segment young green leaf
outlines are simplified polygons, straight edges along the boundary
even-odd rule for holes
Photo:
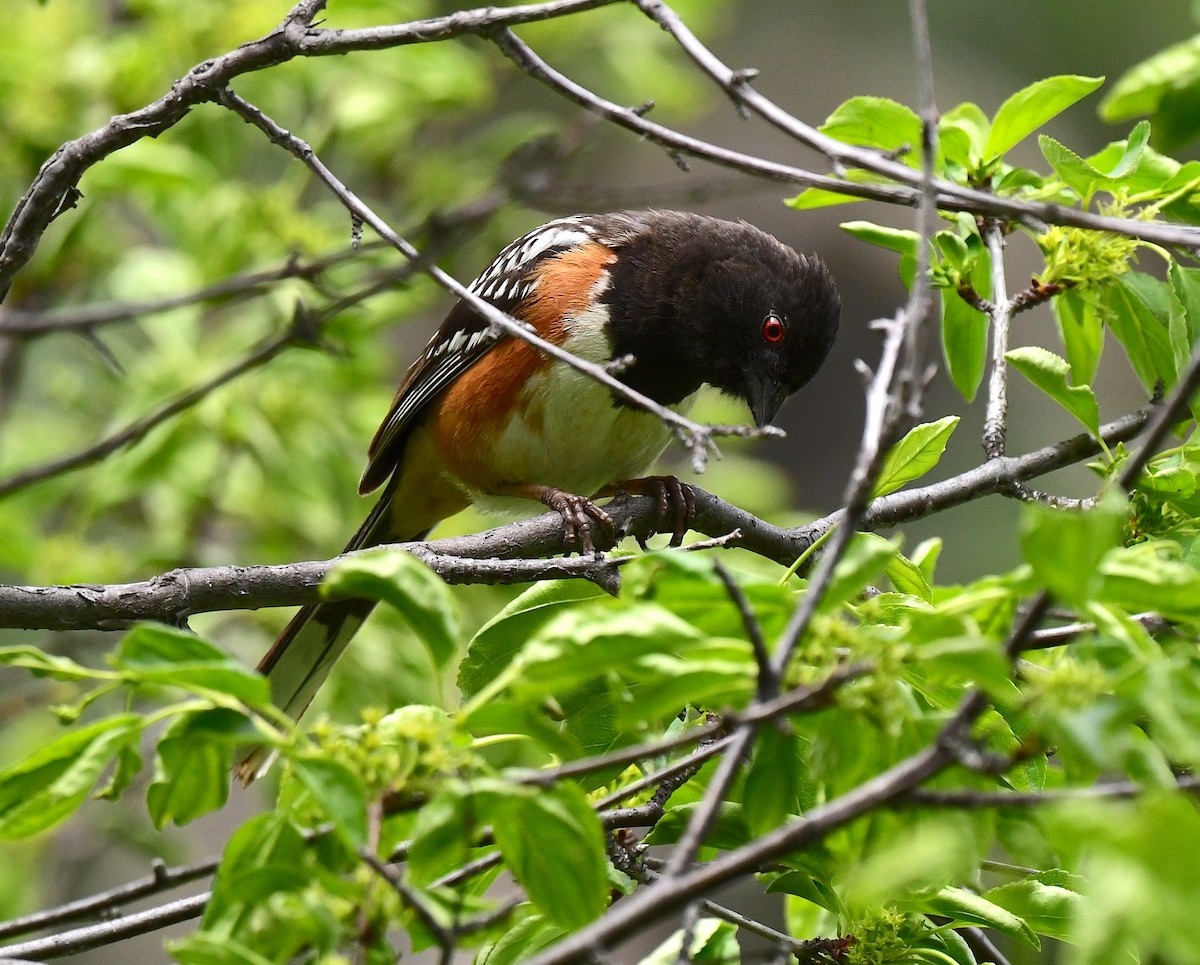
[[[396,609],[426,645],[435,664],[440,668],[446,667],[458,654],[458,624],[454,602],[445,583],[435,573],[409,553],[396,549],[380,549],[353,557],[338,564],[330,574],[325,584],[328,591],[341,595],[379,599]]]
[[[917,597],[926,602],[932,602],[932,590],[921,569],[911,561],[901,554],[897,553],[885,564],[884,573],[892,584],[897,592]]]
[[[1147,391],[1153,391],[1160,381],[1167,390],[1177,381],[1177,372],[1167,318],[1169,302],[1161,283],[1148,276],[1135,272],[1119,277],[1115,283],[1103,286],[1098,292],[1106,323],[1125,349],[1130,363]]]
[[[1189,85],[1200,83],[1200,35],[1196,35],[1157,53],[1126,71],[1115,83],[1100,104],[1099,111],[1102,118],[1110,123],[1152,114],[1159,109],[1164,97]]]
[[[26,645],[0,648],[0,665],[26,669],[36,676],[68,681],[87,680],[111,680],[116,676],[109,672],[88,668],[66,657],[46,653],[35,647]]]
[[[954,291],[940,291],[941,315],[941,341],[948,372],[955,386],[968,402],[973,400],[981,383],[986,366],[989,320],[986,314],[968,303]]]
[[[213,692],[226,695],[253,708],[270,707],[269,686],[265,678],[235,660],[213,644],[195,635],[158,624],[145,623],[136,627],[123,639],[112,664],[129,682],[159,686],[174,686],[193,692]]]
[[[683,952],[684,929],[678,929],[647,956],[641,959],[638,965],[676,965],[680,962],[688,962],[697,965],[735,965],[742,959],[737,939],[737,928],[728,922],[713,918],[699,918],[688,930],[691,940],[686,956]]]
[[[526,644],[519,657],[521,670],[512,686],[516,693],[533,698],[575,687],[596,676],[655,652],[672,653],[703,636],[700,632],[661,607],[650,604],[634,604],[615,608],[606,604],[575,607],[559,613]]]
[[[1094,303],[1075,289],[1067,289],[1051,300],[1051,304],[1070,367],[1070,379],[1073,385],[1090,385],[1094,378],[1104,344],[1104,326]]]
[[[968,171],[974,169],[982,160],[992,123],[977,104],[967,102],[960,104],[943,114],[939,120],[939,146],[945,160],[958,165]]]
[[[1200,573],[1185,563],[1162,558],[1152,545],[1144,543],[1116,551],[1105,558],[1100,570],[1102,579],[1096,595],[1099,600],[1115,604],[1131,612],[1154,611],[1169,619],[1193,620],[1200,616]]]
[[[147,806],[155,826],[161,829],[169,820],[181,825],[223,807],[228,797],[234,748],[239,739],[244,739],[252,733],[247,718],[238,712],[222,707],[180,715],[167,729],[156,748],[155,779],[147,790]]]
[[[545,916],[566,928],[578,928],[601,916],[608,903],[607,862],[602,827],[582,791],[566,783],[542,791],[495,783],[486,811],[498,845],[511,872]]]
[[[899,552],[900,540],[889,540],[872,533],[856,533],[842,558],[835,567],[832,579],[820,606],[821,610],[827,612],[856,596],[873,579],[881,572],[888,561]]]
[[[888,452],[872,492],[872,499],[895,491],[923,475],[936,466],[944,452],[949,440],[960,420],[956,415],[914,427]]]
[[[1072,926],[1084,902],[1080,892],[1083,880],[1079,877],[1060,870],[1049,870],[991,889],[983,894],[983,898],[1022,919],[1039,934],[1063,941],[1072,939]]]
[[[954,886],[942,889],[928,904],[928,912],[950,918],[952,922],[976,925],[992,928],[1035,949],[1042,947],[1040,941],[1030,926],[1024,919],[1002,907],[974,893]]]
[[[902,152],[905,163],[915,167],[920,163],[919,155],[922,133],[922,124],[918,115],[906,106],[890,99],[867,96],[856,96],[846,101],[834,111],[820,128],[821,132],[846,143],[874,148],[893,153]]]
[[[1039,144],[1043,154],[1063,182],[1071,187],[1087,204],[1096,190],[1113,190],[1124,182],[1125,178],[1136,170],[1149,139],[1150,127],[1147,122],[1140,122],[1134,129],[1124,144],[1124,148],[1108,170],[1099,168],[1090,161],[1084,159],[1048,135],[1039,135]]]
[[[426,885],[468,861],[473,837],[480,829],[482,821],[476,811],[478,804],[464,787],[457,783],[449,783],[441,788],[418,812],[412,835],[412,843],[408,856],[408,870],[415,884]]]
[[[314,756],[291,757],[288,762],[295,774],[348,845],[357,852],[367,846],[367,815],[365,790],[357,775],[339,761]]]
[[[1099,436],[1099,413],[1097,400],[1091,386],[1076,386],[1069,383],[1070,367],[1065,360],[1042,348],[1035,346],[1028,346],[1009,351],[1005,356],[1009,363],[1036,386],[1052,398],[1078,419],[1093,436]]]
[[[12,840],[30,837],[64,820],[82,804],[104,771],[123,749],[137,741],[144,725],[142,718],[131,713],[109,717],[70,731],[44,745],[0,774],[0,840]]]
[[[495,679],[538,629],[550,621],[565,605],[606,596],[601,589],[588,581],[578,580],[560,580],[535,584],[511,602],[479,630],[470,642],[458,674],[458,686],[465,697],[471,697],[485,685]]]
[[[556,941],[566,933],[563,928],[547,920],[541,915],[529,915],[508,929],[503,936],[493,943],[482,948],[475,958],[474,965],[515,965],[531,957],[536,952]]]
[[[1017,92],[1007,99],[996,113],[984,152],[984,160],[1002,156],[1013,147],[1058,114],[1095,90],[1103,83],[1103,77],[1087,77],[1076,75],[1060,75],[1038,81]]]
[[[773,726],[767,726],[758,735],[753,759],[746,775],[743,797],[743,814],[752,834],[761,835],[781,825],[788,816],[799,812],[798,793],[801,778],[800,755],[796,736]]]
[[[310,885],[312,879],[303,866],[308,846],[299,832],[287,819],[273,811],[252,818],[235,831],[227,844],[215,880],[211,899],[205,909],[202,925],[206,928],[221,926],[229,932],[255,912],[262,903],[286,891],[298,891]]]
[[[1042,585],[1066,603],[1083,607],[1094,595],[1100,583],[1099,567],[1104,556],[1119,543],[1128,512],[1125,500],[1115,493],[1109,493],[1094,507],[1085,511],[1056,509],[1031,503],[1024,508],[1021,524],[1021,548],[1024,556]]]
[[[879,225],[865,221],[851,221],[840,224],[841,228],[859,240],[911,257],[915,257],[919,240],[917,232],[907,229],[897,229]]]

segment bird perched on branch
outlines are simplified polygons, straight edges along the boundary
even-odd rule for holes
[[[544,224],[508,245],[470,286],[471,292],[531,327],[538,336],[593,364],[615,365],[621,382],[662,405],[683,413],[704,383],[746,402],[758,427],[769,424],[786,398],[811,379],[826,357],[837,329],[841,299],[823,262],[792,249],[754,226],[674,211],[628,211],[563,218]],[[674,542],[686,531],[692,494],[673,477],[643,476],[670,441],[671,431],[660,417],[635,406],[592,378],[513,336],[499,333],[466,302],[459,300],[409,371],[371,445],[359,489],[364,495],[385,484],[382,495],[346,550],[422,538],[435,524],[473,503],[488,507],[537,500],[563,515],[565,549],[592,552],[597,531],[610,536],[611,519],[592,499],[620,491],[657,495],[662,510],[675,503]],[[374,604],[361,599],[306,605],[293,619],[260,664],[278,706],[298,719]],[[258,761],[250,758],[238,771],[249,780]]]

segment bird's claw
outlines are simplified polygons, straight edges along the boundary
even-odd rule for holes
[[[568,555],[577,551],[582,555],[590,555],[596,552],[594,534],[598,528],[601,539],[611,544],[615,539],[615,525],[608,513],[587,498],[560,490],[551,490],[545,497],[546,504],[562,516],[564,549]]]

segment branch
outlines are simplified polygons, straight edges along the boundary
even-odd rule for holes
[[[35,956],[40,961],[79,953],[124,940],[200,916],[211,896],[210,891],[195,896],[170,902],[158,907],[125,915],[113,921],[83,927],[59,934],[16,944],[0,947],[0,955],[7,959]]]
[[[124,322],[205,302],[226,299],[237,301],[265,294],[272,284],[293,278],[314,281],[331,268],[360,257],[366,249],[382,247],[379,241],[356,249],[346,248],[309,260],[291,256],[283,264],[271,269],[233,276],[215,284],[184,293],[146,301],[94,305],[52,312],[24,311],[0,308],[0,336],[21,339],[33,339],[58,332],[86,330],[110,324]]]
[[[321,561],[288,564],[181,568],[139,583],[99,585],[33,586],[0,586],[0,628],[61,630],[80,629],[120,629],[146,619],[176,624],[196,613],[309,604],[321,600],[320,584],[343,556]],[[522,582],[540,579],[581,578],[610,583],[617,561],[599,559],[533,559],[561,551],[561,518],[550,513],[477,534],[404,545],[449,581],[461,583]],[[1012,482],[1030,479],[1094,456],[1100,448],[1092,436],[1083,434],[1022,456],[999,458],[937,484],[887,495],[870,503],[859,524],[865,530],[884,529],[1007,489]],[[691,529],[718,538],[739,529],[738,547],[788,566],[815,541],[846,518],[843,509],[793,530],[775,526],[694,486],[697,510]],[[625,496],[606,505],[619,533],[650,537],[658,520],[657,504],[651,498]],[[1109,445],[1133,438],[1143,429],[1153,409],[1146,409],[1104,426],[1101,435]]]
[[[991,260],[992,293],[989,312],[992,336],[992,355],[988,389],[987,409],[983,434],[983,446],[986,455],[990,460],[1004,456],[1007,412],[1007,362],[1005,356],[1008,350],[1009,326],[1014,310],[1008,294],[1004,263],[1004,240],[1001,224],[990,218],[983,232]]]
[[[1029,808],[1052,804],[1088,800],[1120,800],[1138,797],[1150,790],[1162,790],[1159,785],[1147,785],[1129,781],[1120,781],[1067,789],[1053,789],[1040,792],[984,791],[973,789],[951,790],[913,790],[893,803],[900,807],[910,806],[961,809]],[[1185,793],[1200,793],[1200,777],[1186,775],[1176,778],[1174,788]]]

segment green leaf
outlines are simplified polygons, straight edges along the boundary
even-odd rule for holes
[[[851,221],[842,223],[839,227],[859,240],[911,257],[915,257],[919,240],[918,233],[909,229],[897,229],[879,225],[865,221]]]
[[[888,452],[872,492],[872,499],[885,495],[899,489],[908,483],[922,476],[936,466],[944,452],[950,438],[960,421],[959,417],[951,416],[914,427]]]
[[[753,837],[747,824],[743,804],[726,801],[720,805],[716,818],[705,840],[706,846],[722,850],[729,850],[745,844]],[[647,845],[674,844],[681,838],[699,804],[682,804],[670,807],[644,840]]]
[[[753,759],[746,775],[743,812],[747,824],[754,835],[761,835],[781,825],[788,816],[799,812],[798,790],[801,777],[800,754],[796,736],[791,733],[785,733],[775,726],[767,726],[758,735]]]
[[[985,159],[1002,156],[1017,144],[1058,114],[1095,90],[1104,82],[1102,77],[1087,77],[1076,75],[1059,75],[1036,82],[1009,97],[996,113],[984,152]]]
[[[982,160],[991,127],[991,121],[977,104],[967,102],[960,104],[943,114],[939,120],[940,148],[944,158],[968,170],[974,169]]]
[[[1142,273],[1131,272],[1118,278],[1114,284],[1104,286],[1100,291],[1100,303],[1106,311],[1105,321],[1125,349],[1132,367],[1147,390],[1152,392],[1160,381],[1168,390],[1176,383],[1177,375],[1167,318],[1169,303],[1163,284]]]
[[[942,310],[941,331],[943,354],[951,380],[967,402],[973,400],[981,383],[986,366],[989,324],[989,320],[986,314],[968,303],[956,293],[942,290],[939,297]]]
[[[481,949],[475,958],[474,965],[515,965],[531,957],[536,952],[546,947],[566,934],[564,929],[548,921],[542,915],[531,915],[509,928],[501,938],[492,944]]]
[[[1099,108],[1100,116],[1107,121],[1114,122],[1154,113],[1168,94],[1200,82],[1200,34],[1160,51],[1131,68],[1118,79],[1102,101]]]
[[[138,739],[144,724],[138,715],[125,714],[112,716],[66,733],[44,745],[0,774],[0,840],[12,840],[30,837],[64,820],[84,802],[103,772],[120,752]]]
[[[367,821],[366,792],[358,776],[343,764],[334,760],[313,756],[289,757],[289,763],[295,774],[348,845],[357,852],[367,846]]]
[[[1095,595],[1100,583],[1099,565],[1104,556],[1120,542],[1128,511],[1124,498],[1114,492],[1108,492],[1096,507],[1086,510],[1056,509],[1033,503],[1024,506],[1021,523],[1021,546],[1024,557],[1031,566],[1040,583],[1065,602],[1078,606],[1086,604]]]
[[[226,935],[207,934],[202,931],[181,940],[167,943],[172,955],[180,965],[273,965],[272,960],[259,954],[242,943],[234,940]]]
[[[1154,611],[1169,619],[1195,619],[1200,616],[1200,573],[1185,563],[1161,558],[1148,544],[1139,544],[1106,556],[1100,568],[1102,580],[1096,595],[1098,599],[1118,605],[1130,612]]]
[[[223,708],[216,708],[180,715],[168,728],[156,747],[155,778],[147,790],[147,806],[155,826],[161,829],[169,820],[181,825],[223,807],[228,797],[235,746],[253,732],[245,715]]]
[[[494,680],[538,629],[553,619],[564,605],[606,597],[605,592],[590,582],[582,580],[559,580],[535,584],[507,605],[475,634],[459,669],[458,686],[465,697],[472,697],[485,685]]]
[[[808,188],[785,200],[786,204],[794,210],[805,211],[867,200],[857,195],[816,188]],[[869,179],[849,176],[845,179],[850,182],[856,181],[861,182]],[[852,171],[850,175],[857,173]]]
[[[901,554],[897,553],[884,567],[884,573],[892,584],[897,592],[917,597],[926,602],[932,602],[932,590],[925,576],[920,568]]]
[[[454,602],[444,581],[411,554],[399,549],[380,549],[355,556],[338,564],[326,580],[326,591],[341,596],[362,597],[384,601],[397,610],[425,644],[436,666],[445,669],[458,655],[458,624]]]
[[[71,681],[95,679],[100,680],[113,678],[111,673],[86,667],[66,657],[48,654],[32,646],[14,646],[0,648],[0,665],[15,667],[26,669],[38,677],[48,677],[58,680]]]
[[[1051,300],[1051,306],[1054,312],[1070,369],[1070,381],[1076,385],[1090,385],[1093,381],[1104,344],[1104,326],[1093,302],[1086,298],[1076,289],[1067,289]]]
[[[889,540],[872,533],[856,533],[842,558],[836,566],[827,591],[820,605],[821,611],[829,611],[856,596],[882,571],[887,562],[899,552],[900,540]]]
[[[1070,367],[1066,361],[1045,349],[1035,346],[1027,346],[1007,352],[1005,358],[1032,383],[1052,398],[1078,419],[1093,436],[1099,437],[1099,412],[1095,394],[1089,386],[1073,386],[1069,382]]]
[[[279,813],[271,812],[250,819],[232,835],[227,845],[215,879],[212,896],[204,911],[203,928],[212,929],[219,925],[229,934],[265,902],[282,892],[299,891],[311,885],[311,876],[304,867],[308,845],[297,829]]]
[[[412,835],[412,843],[407,858],[409,873],[415,885],[427,885],[442,875],[464,864],[469,860],[472,840],[481,823],[479,816],[473,813],[476,805],[470,794],[459,784],[451,783],[442,787],[418,812]]]
[[[1085,203],[1089,202],[1095,191],[1102,189],[1112,191],[1135,171],[1145,150],[1150,133],[1150,125],[1146,122],[1140,122],[1132,131],[1121,152],[1108,170],[1101,169],[1052,138],[1046,135],[1039,135],[1039,144],[1043,154],[1063,182],[1073,189]]]
[[[579,928],[601,916],[608,904],[607,861],[602,826],[581,790],[566,783],[547,789],[518,788],[496,782],[487,813],[498,845],[511,872],[537,906],[548,918],[565,928]]]
[[[1049,870],[991,889],[983,894],[984,899],[1008,911],[1024,921],[1038,934],[1064,941],[1072,940],[1072,924],[1084,903],[1080,891],[1084,879],[1060,870]]]
[[[566,690],[604,673],[655,652],[673,652],[702,637],[699,631],[661,607],[650,604],[633,604],[616,608],[606,603],[585,605],[561,611],[527,643],[519,656],[520,670],[512,684],[513,691],[529,698]]]
[[[990,927],[1035,949],[1041,949],[1040,941],[1027,922],[999,905],[964,889],[952,887],[942,889],[929,903],[929,912],[951,918],[955,922]]]
[[[876,148],[890,153],[905,152],[902,159],[907,164],[916,168],[920,163],[919,155],[922,138],[922,124],[918,115],[908,107],[890,99],[867,96],[855,96],[839,106],[820,128],[821,132],[849,144]]]
[[[253,708],[270,707],[269,683],[262,676],[244,666],[211,643],[195,635],[157,624],[146,623],[135,627],[123,640],[112,663],[129,682],[159,686],[175,686],[194,693],[215,693],[227,695]]]

